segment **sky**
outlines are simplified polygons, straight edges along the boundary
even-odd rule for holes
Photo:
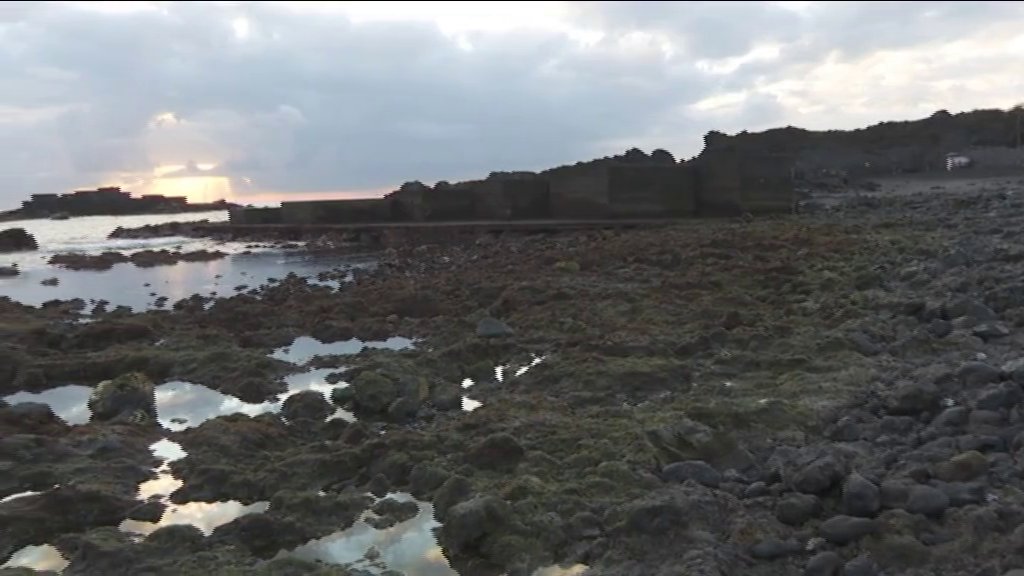
[[[1009,108],[1024,98],[1024,2],[422,2],[2,2],[0,10],[0,208],[12,208],[29,195],[102,185],[120,185],[136,193],[184,194],[197,201],[226,197],[241,202],[383,193],[410,179],[431,183],[483,177],[494,170],[533,170],[619,153],[631,147],[668,149],[680,159],[698,155],[706,131],[734,132],[792,125],[811,129],[854,128],[889,120],[922,118],[939,109]]]

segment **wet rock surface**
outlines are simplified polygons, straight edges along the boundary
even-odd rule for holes
[[[591,574],[887,574],[968,576],[1006,573],[1023,565],[1024,484],[1017,464],[1024,442],[1021,406],[1024,259],[1013,241],[1021,199],[981,189],[960,194],[881,197],[810,215],[694,223],[655,230],[592,231],[401,247],[378,255],[378,267],[357,271],[342,291],[291,275],[224,299],[185,298],[157,312],[99,311],[81,323],[83,303],[52,303],[35,309],[0,298],[0,395],[43,391],[73,383],[99,390],[86,423],[70,425],[41,403],[0,403],[0,525],[17,528],[0,538],[0,562],[25,546],[53,544],[70,563],[65,574],[204,573],[353,574],[352,566],[307,563],[288,552],[351,526],[403,530],[430,504],[445,562],[462,574],[524,574],[559,562],[587,564]],[[152,386],[175,379],[201,384],[239,400],[239,409],[274,401],[289,388],[283,378],[314,368],[332,372],[331,385],[290,395],[277,413],[232,414],[168,430],[153,407]],[[316,357],[301,365],[269,356],[315,329],[324,340],[410,335],[422,339],[412,350],[365,349],[355,355]],[[201,529],[185,525],[160,527],[135,541],[117,528],[126,518],[152,523],[179,506],[227,502],[268,507]],[[160,471],[150,446],[164,437],[185,452]],[[352,411],[358,421],[327,420],[339,407]],[[140,493],[142,485],[169,493],[165,502]],[[462,409],[464,395],[483,404],[471,412]]]
[[[199,250],[190,252],[185,252],[162,250],[142,250],[128,255],[118,252],[107,251],[97,255],[77,253],[56,254],[49,259],[48,264],[72,270],[110,270],[115,264],[130,263],[139,268],[147,268],[164,265],[171,265],[180,262],[199,262],[215,260],[225,257],[226,253],[218,251]]]
[[[0,253],[5,253],[38,250],[38,245],[36,239],[23,228],[11,228],[0,230]]]

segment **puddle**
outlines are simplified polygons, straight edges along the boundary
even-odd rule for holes
[[[268,283],[272,277],[282,278],[291,272],[306,279],[310,284],[327,286],[336,291],[347,279],[318,281],[319,273],[342,268],[353,269],[374,267],[375,263],[355,262],[345,257],[286,252],[270,249],[249,254],[235,253],[218,260],[203,262],[180,262],[173,265],[140,268],[128,263],[114,265],[110,270],[100,271],[89,270],[75,271],[49,265],[45,262],[53,253],[45,249],[38,253],[26,253],[19,277],[0,279],[0,295],[28,305],[37,306],[50,299],[110,300],[110,309],[122,304],[138,311],[159,308],[158,298],[167,298],[169,304],[194,294],[211,295],[224,299],[239,293],[235,288],[242,285],[252,288]],[[97,253],[105,249],[121,250],[127,253],[144,248],[177,248],[168,238],[130,242],[132,248],[116,247],[116,242],[92,249],[76,250],[86,253]],[[237,243],[222,244],[205,241],[188,241],[183,250],[205,249],[238,252],[243,247]],[[52,277],[59,279],[56,286],[40,287],[40,281]]]
[[[558,566],[553,566],[541,568],[535,571],[531,576],[582,576],[589,567],[586,565],[578,564],[566,567]]]
[[[371,341],[365,342],[358,339],[353,339],[331,343],[324,343],[312,337],[303,336],[295,339],[291,345],[277,349],[271,354],[273,358],[299,365],[307,363],[315,356],[342,355],[355,355],[366,349],[378,349],[401,350],[412,348],[415,343],[412,339],[396,336],[383,341]]]
[[[499,365],[494,368],[494,378],[497,383],[504,383],[512,378],[516,378],[520,377],[545,360],[546,356],[533,356],[532,360],[528,364],[517,367],[513,365]],[[467,396],[462,396],[461,403],[462,410],[466,412],[471,412],[483,406],[483,403]],[[470,378],[466,378],[461,382],[461,386],[465,391],[476,385],[476,382]],[[511,376],[507,373],[511,370]]]
[[[45,492],[37,491],[25,491],[27,492],[18,493],[10,495],[0,499],[0,504],[6,503],[12,501],[22,498],[43,494]],[[54,485],[52,489],[58,488],[58,485]]]
[[[173,476],[169,467],[169,463],[187,456],[187,452],[177,443],[166,439],[162,439],[149,446],[154,455],[163,461],[155,470],[158,475],[155,479],[143,482],[139,485],[137,497],[141,500],[158,500],[167,505],[160,520],[156,522],[148,522],[126,519],[119,526],[120,530],[142,536],[149,534],[161,527],[178,524],[191,524],[209,536],[215,528],[246,514],[265,512],[269,507],[269,502],[258,502],[246,505],[236,501],[214,502],[191,502],[183,504],[171,504],[168,499],[169,495],[183,485],[182,481]]]
[[[295,557],[306,560],[338,565],[351,565],[355,568],[379,572],[381,563],[389,569],[418,576],[459,576],[449,565],[431,530],[440,525],[433,517],[433,508],[430,503],[417,501],[419,511],[416,517],[379,531],[366,523],[365,519],[372,513],[368,512],[349,529],[312,541],[293,550],[279,552],[278,557]],[[399,501],[415,501],[409,494],[396,493],[387,496]],[[369,553],[376,558],[371,565],[365,558]]]
[[[336,368],[324,368],[291,375],[285,378],[288,389],[275,400],[257,404],[245,402],[233,396],[226,395],[202,385],[181,381],[168,382],[155,387],[158,419],[162,426],[172,431],[179,431],[196,426],[210,419],[220,416],[241,413],[251,416],[279,412],[284,401],[290,396],[305,390],[314,390],[323,394],[329,402],[332,389],[348,386],[344,381],[333,385],[326,381],[326,376],[340,370]],[[3,398],[11,405],[23,402],[39,402],[49,405],[55,414],[69,424],[86,424],[91,416],[86,403],[93,388],[76,385],[69,385],[37,393],[20,392]],[[345,410],[339,410],[328,419],[340,418],[350,421],[356,420],[353,414]]]
[[[18,551],[4,564],[0,565],[0,569],[9,568],[27,568],[39,571],[50,571],[61,572],[69,563],[53,545],[28,546]]]
[[[291,375],[284,379],[289,389],[278,396],[277,400],[257,404],[245,402],[233,396],[226,395],[201,385],[184,382],[171,382],[157,387],[157,404],[160,423],[169,430],[180,431],[197,426],[210,419],[236,413],[241,413],[251,416],[280,412],[284,402],[288,397],[303,391],[310,390],[320,392],[329,402],[332,389],[348,386],[344,381],[332,385],[325,380],[327,376],[339,370],[335,368],[324,368]],[[349,421],[355,421],[354,415],[349,411],[339,409],[327,420],[339,418]]]
[[[55,414],[69,424],[73,425],[88,423],[90,416],[90,412],[87,407],[87,400],[92,391],[91,387],[76,385],[68,385],[43,391],[38,393],[20,392],[4,397],[4,401],[11,405],[28,402],[35,402],[47,404]]]

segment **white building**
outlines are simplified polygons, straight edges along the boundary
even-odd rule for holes
[[[972,163],[971,159],[968,157],[959,153],[950,153],[946,155],[946,167],[947,171],[951,171],[955,169],[969,167]]]

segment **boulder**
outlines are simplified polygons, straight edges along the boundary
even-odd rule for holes
[[[991,322],[984,322],[973,327],[971,332],[975,336],[985,342],[1010,336],[1011,332],[1009,328],[1004,324],[1000,322],[993,321]]]
[[[23,228],[13,228],[0,231],[0,253],[6,253],[22,251],[30,251],[39,249],[35,238]]]
[[[881,505],[881,501],[879,489],[876,485],[856,472],[849,475],[844,483],[842,491],[842,503],[844,511],[852,516],[870,517],[877,513]]]
[[[991,385],[982,391],[974,403],[975,408],[982,410],[995,410],[1012,408],[1020,402],[1024,396],[1019,385],[1013,382],[1003,382],[996,385]]]
[[[513,521],[512,510],[508,503],[494,496],[476,496],[453,506],[445,513],[446,519],[441,529],[441,538],[446,549],[456,553],[475,547],[485,538],[498,534],[507,528]]]
[[[92,415],[91,419],[95,421],[114,421],[140,423],[155,421],[157,417],[154,385],[144,374],[135,372],[122,375],[112,380],[103,381],[94,388],[87,402]]]
[[[939,464],[935,467],[935,476],[939,479],[948,482],[961,482],[971,480],[986,473],[988,469],[988,459],[980,452],[972,450],[955,455],[947,461]]]
[[[476,335],[481,338],[499,338],[514,336],[514,330],[504,322],[490,317],[485,317],[478,322],[476,330]]]
[[[915,415],[937,409],[942,395],[936,386],[928,382],[921,382],[901,381],[895,385],[889,395],[887,406],[891,414],[902,415]]]
[[[839,555],[832,551],[825,551],[817,554],[809,559],[802,576],[837,576],[843,564]]]
[[[363,372],[356,377],[350,386],[353,390],[353,399],[356,406],[365,411],[378,413],[383,412],[398,398],[399,390],[393,381],[385,376],[374,372]]]
[[[823,522],[820,527],[821,536],[833,544],[842,545],[858,540],[877,531],[879,526],[875,520],[842,515],[837,515]]]
[[[514,437],[504,433],[499,433],[488,436],[471,448],[466,457],[468,462],[479,469],[512,472],[526,453],[524,448]]]
[[[0,266],[0,278],[6,278],[15,277],[20,275],[20,271],[16,264],[9,266]]]
[[[869,555],[863,554],[848,561],[843,568],[842,576],[877,576],[882,573],[876,562]]]
[[[777,504],[775,510],[776,518],[782,523],[793,526],[798,526],[809,520],[820,513],[822,508],[820,500],[816,496],[804,494],[794,493],[782,498]]]
[[[324,397],[322,393],[314,390],[304,390],[288,397],[282,405],[282,414],[288,421],[293,423],[302,420],[320,423],[324,422],[334,411],[331,405]]]
[[[959,369],[957,374],[962,383],[968,387],[976,387],[999,381],[1001,377],[1001,371],[998,369],[986,363],[978,361],[965,362]]]
[[[797,541],[792,539],[783,541],[776,539],[768,539],[759,542],[752,546],[750,552],[751,556],[756,559],[771,560],[787,556],[798,554],[803,551],[803,546]]]
[[[910,488],[907,500],[903,507],[907,511],[914,514],[919,514],[932,517],[939,517],[948,508],[950,503],[949,498],[945,493],[933,487],[924,485],[917,485]]]
[[[717,488],[722,480],[722,475],[716,470],[705,462],[700,460],[692,460],[672,463],[664,467],[662,471],[662,477],[665,481],[681,483],[687,480],[693,480],[705,486],[713,488]]]
[[[792,481],[793,488],[800,492],[808,494],[819,494],[828,490],[843,477],[843,467],[832,455],[826,455],[812,461],[795,474]]]

